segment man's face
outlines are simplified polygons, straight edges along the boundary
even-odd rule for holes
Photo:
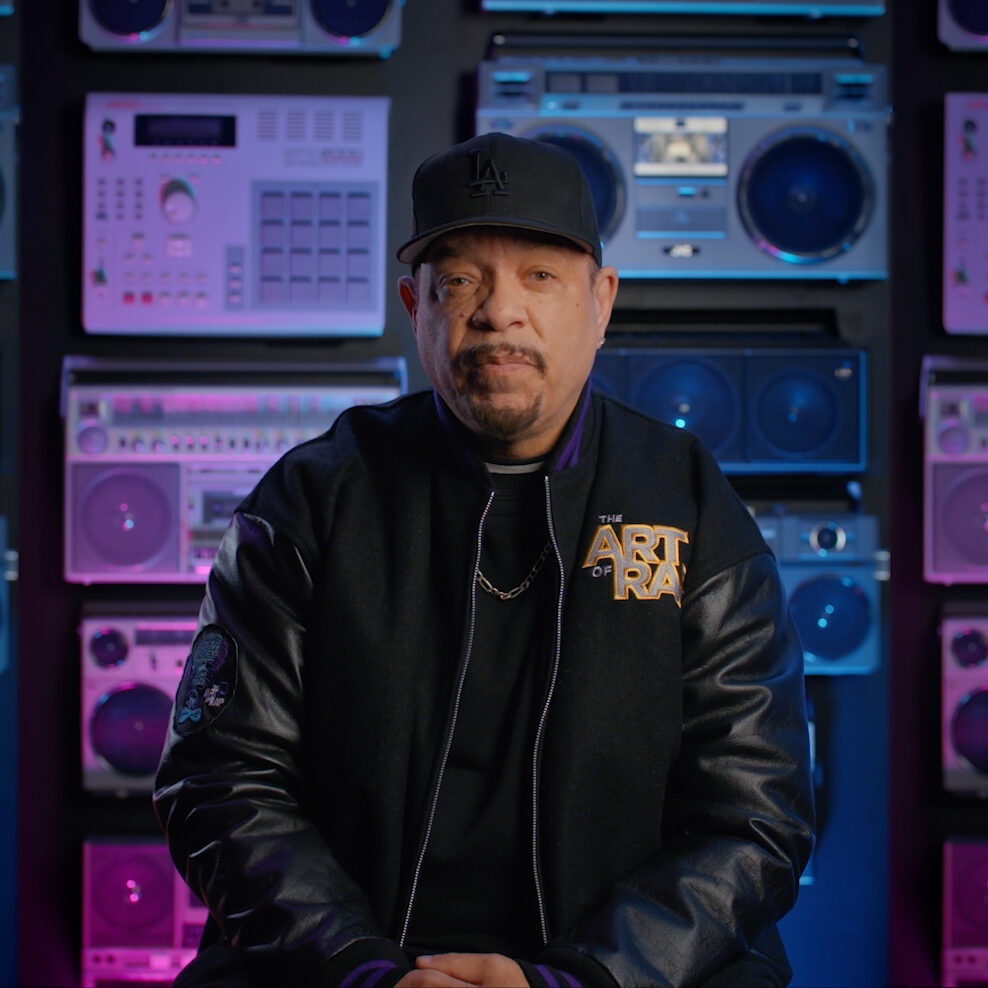
[[[547,452],[563,430],[587,378],[608,323],[617,288],[617,273],[611,266],[595,271],[591,257],[580,250],[503,230],[475,229],[448,235],[432,247],[416,274],[399,279],[399,291],[411,319],[421,361],[432,383],[459,419],[480,439],[489,453],[509,458],[537,457]]]

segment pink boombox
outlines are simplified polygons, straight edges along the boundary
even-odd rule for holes
[[[83,889],[81,979],[82,988],[131,983],[168,986],[195,955],[208,911],[182,880],[171,860],[166,846],[161,839],[93,838],[83,843]]]

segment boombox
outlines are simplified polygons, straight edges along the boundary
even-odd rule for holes
[[[695,432],[709,446],[726,474],[822,473],[856,472],[865,469],[867,457],[867,426],[866,354],[863,350],[842,348],[781,349],[604,347],[597,354],[592,379],[597,388],[658,419]]]
[[[945,330],[954,333],[988,333],[988,266],[985,262],[988,242],[985,232],[988,216],[984,193],[988,177],[988,93],[947,93],[944,98],[944,169],[943,202],[942,303],[942,317]],[[988,19],[988,5],[983,5],[983,13]]]
[[[988,795],[988,612],[978,615],[944,612],[940,624],[941,647],[942,774],[944,788],[952,792]]]
[[[968,51],[984,50],[988,43],[988,10],[982,0],[937,0],[937,31],[939,40],[951,50]]]
[[[818,17],[832,15],[878,16],[885,12],[884,0],[481,0],[482,9],[489,11],[528,11],[541,14],[554,13],[596,13],[605,14],[628,13],[694,14],[738,14],[758,16],[771,15]]]
[[[218,52],[254,51],[272,54],[376,55],[387,58],[400,42],[402,0],[262,0],[79,0],[79,37],[85,44],[96,50],[184,50]]]
[[[944,842],[943,853],[942,977],[940,983],[943,988],[973,987],[988,985],[988,839],[975,837],[954,837]]]
[[[179,972],[194,958],[208,914],[204,906],[186,885],[173,864],[163,839],[131,839],[103,837],[86,840],[83,844],[83,893],[81,971],[83,988],[98,988],[133,983],[170,986]]]
[[[755,517],[764,538],[776,556],[789,607],[803,647],[806,675],[868,674],[877,670],[881,663],[881,618],[879,581],[887,579],[887,564],[878,548],[878,519],[873,516],[854,514],[805,514],[797,515],[760,515]]]
[[[16,78],[15,67],[11,65],[0,65],[0,279],[10,280],[16,276],[17,256],[17,134],[19,122],[19,110],[16,100]]]
[[[659,55],[638,57],[504,57],[480,63],[476,132],[501,131],[561,146],[575,153],[590,181],[606,258],[624,278],[793,279],[881,279],[887,276],[887,171],[889,114],[885,67],[853,60]]]
[[[90,333],[238,336],[373,336],[384,332],[385,228],[389,98],[349,97],[89,93],[85,102],[84,145],[82,321]]]
[[[69,356],[63,370],[63,410],[65,425],[64,521],[64,576],[71,583],[203,583],[235,507],[284,451],[325,431],[344,408],[387,401],[406,391],[404,358],[384,358],[360,364],[311,364],[303,366],[172,365],[98,361]]]
[[[79,629],[81,652],[81,755],[83,788],[88,791],[119,795],[150,793],[170,721],[172,705],[198,624],[195,612],[179,615],[137,616],[121,614],[83,616]]]
[[[988,583],[988,362],[928,355],[923,358],[921,385],[921,413],[924,419],[924,579],[934,583]]]

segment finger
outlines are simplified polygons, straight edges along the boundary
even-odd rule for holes
[[[497,986],[497,988],[527,988],[528,983],[519,965],[512,959],[500,954],[448,953],[417,958],[416,965],[438,970],[476,986]]]
[[[415,962],[417,967],[437,970],[464,979],[469,982],[478,983],[475,979],[479,979],[483,975],[484,961],[489,955],[483,954],[450,952],[441,954],[419,956]]]
[[[475,988],[469,983],[435,969],[417,969],[404,975],[396,984],[396,988],[465,988]]]

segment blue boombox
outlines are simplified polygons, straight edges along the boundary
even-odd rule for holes
[[[624,278],[685,279],[884,279],[887,274],[887,156],[889,112],[885,68],[852,59],[661,55],[647,56],[505,56],[479,64],[476,133],[500,131],[566,147],[578,157],[592,187],[606,259]]]

